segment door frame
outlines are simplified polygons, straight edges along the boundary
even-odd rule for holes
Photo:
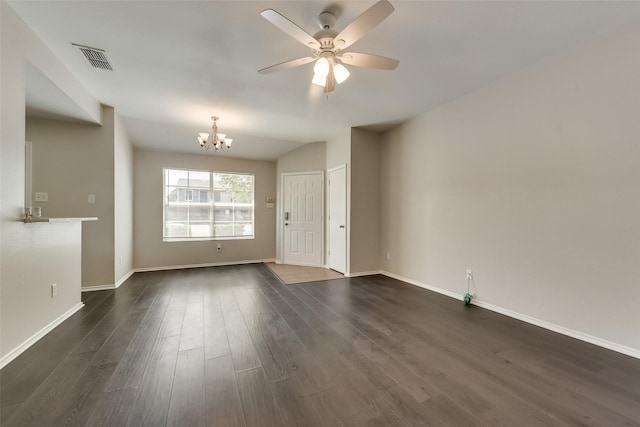
[[[348,165],[345,163],[327,170],[327,179],[330,180],[331,172],[343,169],[345,170],[345,183],[344,181],[345,189],[345,225],[346,229],[345,240],[345,271],[341,273],[348,277],[350,266],[350,237],[350,227],[349,204],[349,184]],[[331,198],[330,194],[331,190],[330,182],[326,187],[327,189],[327,215],[328,217],[326,230],[327,252],[331,249],[331,237],[330,227],[331,223],[330,212],[330,206]],[[326,255],[326,268],[330,268],[329,261],[330,263],[330,258],[328,252],[324,255]]]
[[[283,265],[285,262],[285,233],[284,220],[285,198],[285,176],[320,175],[321,181],[321,225],[320,248],[321,256],[320,267],[325,267],[326,263],[325,250],[325,235],[326,231],[325,222],[325,204],[324,200],[326,196],[325,183],[325,175],[324,171],[304,171],[302,172],[285,172],[281,173],[280,185],[281,195],[277,218],[278,224],[277,228],[281,243],[280,254],[280,260]]]

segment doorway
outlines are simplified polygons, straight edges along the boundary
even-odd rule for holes
[[[322,267],[323,263],[323,232],[324,228],[323,213],[324,208],[323,199],[324,172],[307,172],[303,173],[286,173],[282,175],[283,195],[283,263],[288,264]]]

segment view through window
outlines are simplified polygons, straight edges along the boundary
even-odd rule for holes
[[[235,239],[254,238],[254,176],[250,174],[170,169],[164,169],[164,240]]]

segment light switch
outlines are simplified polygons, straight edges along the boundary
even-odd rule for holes
[[[35,195],[35,201],[38,202],[47,202],[48,200],[48,193],[44,192],[36,192]]]
[[[95,194],[89,194],[88,197],[88,203],[92,204],[95,203]]]

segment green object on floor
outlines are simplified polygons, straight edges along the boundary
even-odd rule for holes
[[[471,294],[467,293],[466,293],[463,298],[465,305],[471,305],[471,303],[473,296]]]

